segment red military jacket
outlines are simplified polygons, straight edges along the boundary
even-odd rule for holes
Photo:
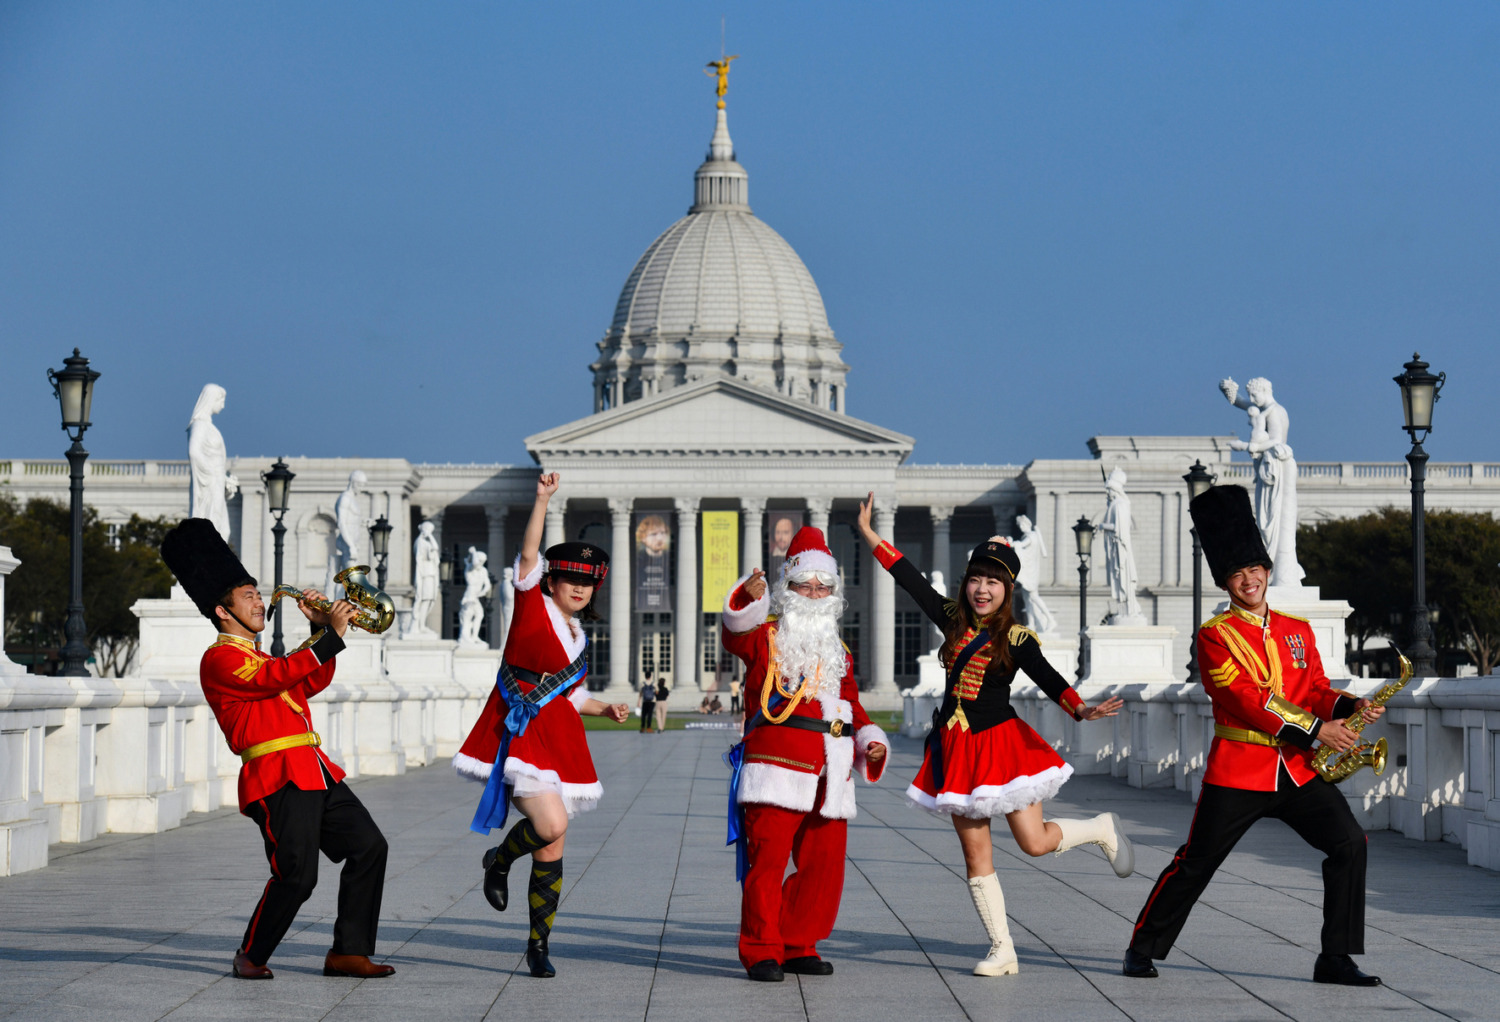
[[[1265,620],[1231,603],[1230,610],[1209,620],[1198,632],[1198,664],[1202,682],[1212,702],[1216,733],[1206,764],[1204,783],[1248,790],[1275,791],[1281,764],[1298,787],[1317,776],[1312,768],[1313,746],[1323,721],[1344,718],[1355,712],[1355,698],[1330,687],[1308,621],[1272,610]],[[1237,732],[1245,737],[1227,737],[1225,732]]]
[[[308,700],[331,684],[335,670],[334,655],[345,647],[342,639],[332,629],[324,629],[308,647],[278,659],[260,650],[252,641],[224,633],[204,654],[200,663],[200,681],[206,698],[232,751],[237,754],[261,742],[313,732]],[[343,779],[345,773],[317,747],[303,746],[261,755],[242,765],[238,785],[240,811],[289,783],[303,790],[323,789]]]
[[[747,734],[739,797],[741,803],[764,803],[804,812],[813,811],[820,774],[825,778],[825,792],[819,815],[833,819],[851,819],[856,814],[852,773],[857,768],[868,782],[878,782],[887,760],[870,765],[865,754],[872,743],[889,747],[889,740],[862,707],[850,657],[846,654],[838,686],[826,686],[820,695],[800,701],[791,715],[821,721],[841,720],[846,727],[842,738],[792,727],[760,723]],[[744,712],[747,723],[763,708],[762,698],[774,675],[771,647],[777,624],[768,614],[769,592],[753,602],[744,591],[742,578],[727,598],[722,631],[723,647],[746,664]]]

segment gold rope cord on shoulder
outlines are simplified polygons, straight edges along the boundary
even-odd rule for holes
[[[794,691],[787,691],[777,661],[774,629],[767,633],[769,662],[767,682],[762,688],[761,701],[761,710],[768,723],[780,724],[789,718],[798,705],[807,696],[807,686],[805,676]],[[780,695],[789,700],[779,715],[772,712],[770,708],[770,698],[773,687]],[[821,678],[821,664],[815,677],[815,682]]]
[[[1231,625],[1225,622],[1215,626],[1215,631],[1229,648],[1233,657],[1246,671],[1251,681],[1259,687],[1270,690],[1277,695],[1281,695],[1283,690],[1280,658],[1268,629],[1264,631],[1264,651],[1267,657],[1263,660],[1246,638]]]

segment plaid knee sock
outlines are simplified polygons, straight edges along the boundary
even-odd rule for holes
[[[497,857],[503,868],[508,869],[515,860],[544,846],[549,843],[539,836],[531,821],[523,816],[511,829],[499,847]]]
[[[533,862],[528,894],[531,927],[530,940],[545,942],[549,936],[559,903],[563,871],[561,859],[551,862]]]

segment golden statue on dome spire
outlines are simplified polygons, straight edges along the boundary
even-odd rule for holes
[[[730,64],[733,60],[738,59],[738,54],[728,56],[721,56],[721,60],[708,62],[704,70],[705,75],[716,78],[717,108],[725,109],[724,97],[727,93]]]

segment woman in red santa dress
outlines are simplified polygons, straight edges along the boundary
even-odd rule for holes
[[[759,569],[739,581],[725,600],[722,645],[745,663],[745,740],[732,751],[731,818],[735,823],[743,890],[738,955],[751,980],[780,982],[786,972],[818,976],[832,974],[833,966],[818,955],[817,944],[831,935],[841,899],[848,821],[855,816],[854,771],[873,783],[882,774],[889,741],[863,710],[848,653],[840,638],[840,621],[845,605],[838,568],[818,528],[804,527],[793,537],[774,588]],[[789,857],[795,872],[785,876]]]
[[[974,967],[974,975],[995,976],[1018,973],[1018,965],[1006,918],[1003,894],[994,870],[991,819],[1004,816],[1020,849],[1032,856],[1062,852],[1082,844],[1100,845],[1117,875],[1124,877],[1133,872],[1133,849],[1113,812],[1086,819],[1043,819],[1042,802],[1055,796],[1073,771],[1057,752],[1016,714],[1009,701],[1010,684],[1021,670],[1076,720],[1087,721],[1115,715],[1124,702],[1116,697],[1090,708],[1044,658],[1036,634],[1013,622],[1012,600],[1020,559],[1008,543],[992,539],[974,548],[954,599],[943,598],[901,553],[871,529],[872,495],[861,505],[858,528],[876,558],[945,635],[939,655],[948,677],[944,699],[934,718],[922,765],[906,796],[922,809],[951,816],[965,857],[971,898],[992,943],[988,955]]]
[[[487,783],[470,829],[482,834],[504,825],[511,803],[522,815],[500,844],[483,855],[485,897],[496,910],[504,911],[509,901],[508,874],[515,860],[529,853],[533,858],[528,890],[531,928],[526,951],[530,974],[541,979],[556,975],[548,955],[549,938],[561,891],[563,846],[570,817],[595,807],[602,793],[579,714],[606,716],[622,723],[630,713],[627,704],[606,704],[591,697],[584,682],[587,672],[586,637],[579,620],[592,617],[592,599],[608,572],[608,553],[581,541],[558,544],[539,556],[547,505],[560,484],[557,472],[539,477],[534,504],[514,570],[515,603],[496,688],[453,763],[461,776]]]

